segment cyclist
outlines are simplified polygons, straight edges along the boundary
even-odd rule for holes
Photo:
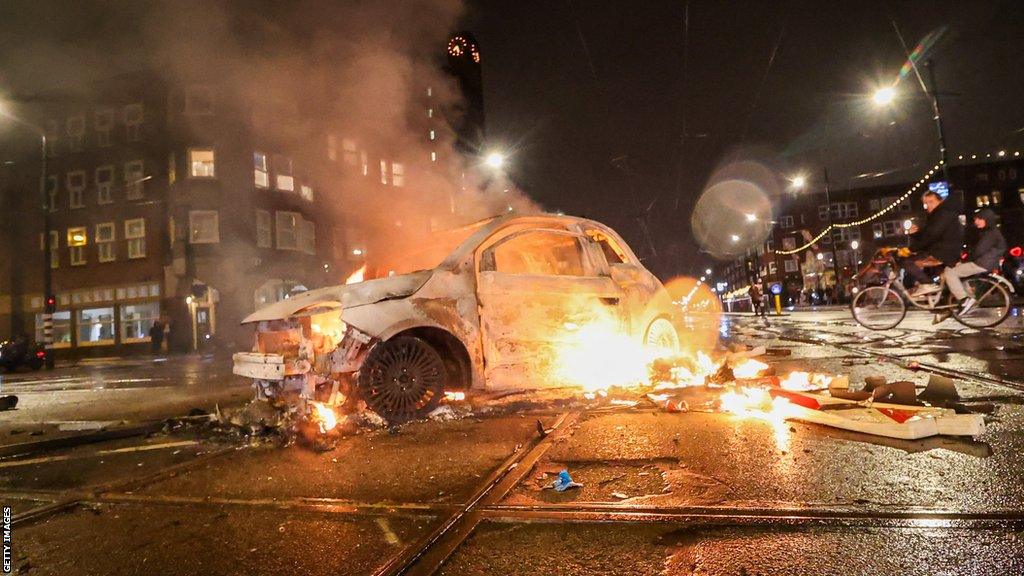
[[[1007,248],[1006,240],[998,228],[999,216],[986,207],[975,212],[973,220],[974,225],[979,231],[979,238],[970,252],[970,260],[957,263],[954,267],[948,267],[943,271],[943,276],[951,293],[960,303],[960,314],[967,314],[978,303],[968,295],[960,279],[995,270],[999,267],[1001,257]],[[951,312],[941,315],[948,318]]]
[[[909,259],[905,260],[903,264],[906,275],[918,285],[909,294],[914,298],[933,293],[941,289],[922,268],[941,265],[952,266],[959,262],[963,241],[963,230],[959,220],[959,216],[950,204],[946,202],[935,192],[929,190],[922,195],[922,201],[927,212],[924,226],[919,228],[915,223],[908,231],[911,236],[910,248],[915,252]]]

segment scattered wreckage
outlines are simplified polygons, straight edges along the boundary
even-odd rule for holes
[[[642,344],[675,350],[679,345],[677,310],[660,281],[644,267],[623,240],[609,227],[587,219],[556,215],[508,216],[486,220],[442,235],[397,271],[413,270],[366,281],[307,291],[257,310],[242,322],[256,327],[253,351],[234,354],[234,373],[252,379],[257,398],[282,409],[303,410],[309,420],[330,429],[336,411],[354,412],[363,404],[394,425],[426,416],[438,406],[447,391],[558,386],[558,352],[584,327],[597,322]]]

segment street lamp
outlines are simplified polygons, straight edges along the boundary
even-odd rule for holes
[[[794,189],[801,190],[806,186],[806,177],[803,175],[796,175],[790,179],[791,185]]]
[[[491,168],[497,170],[501,169],[505,163],[505,158],[504,154],[495,151],[488,154],[485,158],[485,163]]]
[[[39,137],[41,169],[40,193],[42,198],[43,224],[43,310],[42,316],[45,354],[45,365],[47,369],[54,369],[53,346],[53,314],[55,310],[56,300],[52,295],[52,284],[50,222],[50,213],[49,198],[47,192],[47,139],[45,130],[8,112],[4,105],[0,102],[0,115],[10,119],[24,126],[35,133]]]
[[[886,86],[877,89],[873,94],[872,99],[875,104],[879,106],[886,106],[892,103],[895,98],[896,94],[895,88],[890,86]]]
[[[758,219],[757,218],[756,214],[752,213],[747,213],[746,216],[746,220],[749,222],[754,222]]]

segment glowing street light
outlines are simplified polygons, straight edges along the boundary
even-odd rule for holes
[[[850,244],[851,249],[856,250],[859,248],[859,243],[857,240],[853,240]]]
[[[737,234],[732,234],[731,237],[732,242],[737,242],[740,240],[740,236],[736,235]]]
[[[889,86],[879,88],[875,91],[872,97],[873,102],[878,106],[887,106],[891,104],[895,98],[896,92],[894,88]]]
[[[796,175],[790,179],[791,184],[794,189],[803,189],[806,185],[806,177],[803,175]]]
[[[505,161],[505,157],[502,153],[496,152],[492,152],[487,155],[485,159],[485,163],[491,168],[496,170],[501,169],[504,165]]]
[[[749,222],[754,222],[758,219],[757,218],[756,214],[752,213],[747,213],[746,216],[746,220]]]

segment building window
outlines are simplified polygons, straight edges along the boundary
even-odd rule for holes
[[[114,311],[113,307],[84,309],[78,312],[78,345],[92,345],[111,344],[114,340]]]
[[[405,185],[404,169],[404,165],[400,163],[396,162],[392,162],[392,184],[397,187],[401,187]]]
[[[97,110],[94,116],[94,121],[97,138],[97,144],[101,147],[107,147],[111,145],[111,133],[113,125],[113,112],[109,109]]]
[[[435,130],[431,129],[430,131],[429,129],[429,140],[431,141],[435,141],[436,139],[436,134]]]
[[[160,306],[158,302],[151,302],[147,303],[121,305],[121,319],[122,341],[127,342],[133,342],[146,341],[150,339],[149,332],[160,315]]]
[[[45,131],[47,150],[47,156],[52,157],[56,157],[59,149],[60,133],[60,123],[56,120],[48,120]]]
[[[128,258],[131,259],[144,258],[146,255],[145,218],[127,219],[124,224],[125,228],[125,236],[127,244]]]
[[[54,347],[59,348],[70,347],[71,343],[71,312],[67,310],[55,311],[52,316],[52,334]],[[45,340],[43,328],[43,314],[40,313],[35,315],[35,341],[42,344]]]
[[[436,152],[432,151],[430,153],[430,158],[431,162],[436,162],[437,160],[437,156]]]
[[[141,141],[141,128],[143,121],[143,108],[142,104],[132,104],[124,107],[126,131],[126,140],[129,142],[136,142]]]
[[[314,202],[314,192],[311,187],[303,184],[300,188],[300,194],[303,199],[309,202]]]
[[[257,151],[253,153],[254,173],[254,183],[257,188],[265,189],[269,187],[269,177],[267,161],[267,155]]]
[[[69,204],[70,208],[80,208],[84,207],[84,200],[83,195],[85,187],[85,172],[80,170],[67,173],[67,186],[69,194]]]
[[[315,226],[312,221],[302,221],[301,234],[301,247],[303,252],[314,255],[316,254],[316,247]]]
[[[83,150],[85,130],[85,116],[69,117],[66,124],[69,144],[71,151],[76,152]]]
[[[144,174],[144,163],[141,159],[125,163],[125,171],[124,175],[126,199],[131,200],[144,198],[144,185],[146,178]]]
[[[193,86],[188,88],[185,97],[185,115],[212,115],[214,111],[213,93],[209,87],[201,86]]]
[[[69,248],[70,262],[72,266],[86,265],[86,260],[85,249],[87,245],[87,231],[85,227],[76,227],[67,229],[67,243]]]
[[[338,154],[337,153],[337,136],[333,134],[329,134],[327,137],[327,155],[329,160],[333,161],[337,161]]]
[[[792,228],[794,225],[794,218],[790,215],[780,217],[780,227],[784,229]]]
[[[388,164],[386,160],[381,159],[379,165],[380,163],[380,178],[381,184],[387,185],[389,181],[388,176]]]
[[[830,204],[833,220],[840,220],[857,217],[858,211],[856,202],[839,202]],[[818,206],[819,219],[823,221],[828,220],[828,215],[829,207],[825,205]]]
[[[282,155],[275,155],[273,165],[275,173],[275,186],[278,191],[294,192],[294,179],[292,175],[292,163],[290,158]]]
[[[1001,191],[999,190],[993,190],[991,194],[991,198],[992,204],[998,205],[1001,201]]]
[[[47,176],[46,183],[46,195],[48,199],[50,212],[55,212],[57,209],[59,182],[57,175]]]
[[[168,186],[173,185],[176,181],[176,157],[174,152],[170,152],[168,156],[168,161],[167,165],[168,173]]]
[[[433,118],[434,116],[434,109],[432,108],[428,108],[427,115],[428,118]]]
[[[771,275],[776,275],[778,270],[777,267],[777,263],[774,261],[770,261],[768,264],[768,274]]]
[[[884,229],[882,223],[873,223],[872,225],[873,235],[874,239],[881,239],[884,235]]]
[[[272,217],[270,212],[265,210],[256,210],[256,236],[257,246],[261,248],[268,248],[272,247],[273,240],[272,235]]]
[[[798,262],[794,259],[786,259],[784,262],[784,268],[786,273],[793,273],[798,272]]]
[[[104,166],[96,169],[95,178],[97,190],[97,200],[99,204],[108,204],[112,202],[112,190],[113,174],[114,170],[112,166]]]
[[[350,139],[342,139],[342,145],[343,161],[347,164],[354,166],[359,162],[359,154],[356,142]]]
[[[300,214],[293,212],[275,211],[276,229],[276,240],[277,248],[283,250],[299,250],[299,229],[302,218]]]
[[[364,151],[360,152],[360,156],[361,172],[363,176],[368,176],[369,172],[368,165],[369,167],[368,158],[368,154]]]
[[[99,262],[110,262],[116,260],[115,251],[115,228],[113,223],[96,224],[96,232],[95,237],[98,250],[98,258]]]
[[[195,178],[215,178],[215,153],[213,148],[190,148],[188,152],[189,156],[190,173],[190,177]]]
[[[219,215],[217,211],[196,210],[189,212],[190,244],[219,243]]]
[[[888,237],[901,235],[903,231],[903,227],[901,222],[897,220],[891,220],[883,223],[884,236]]]

